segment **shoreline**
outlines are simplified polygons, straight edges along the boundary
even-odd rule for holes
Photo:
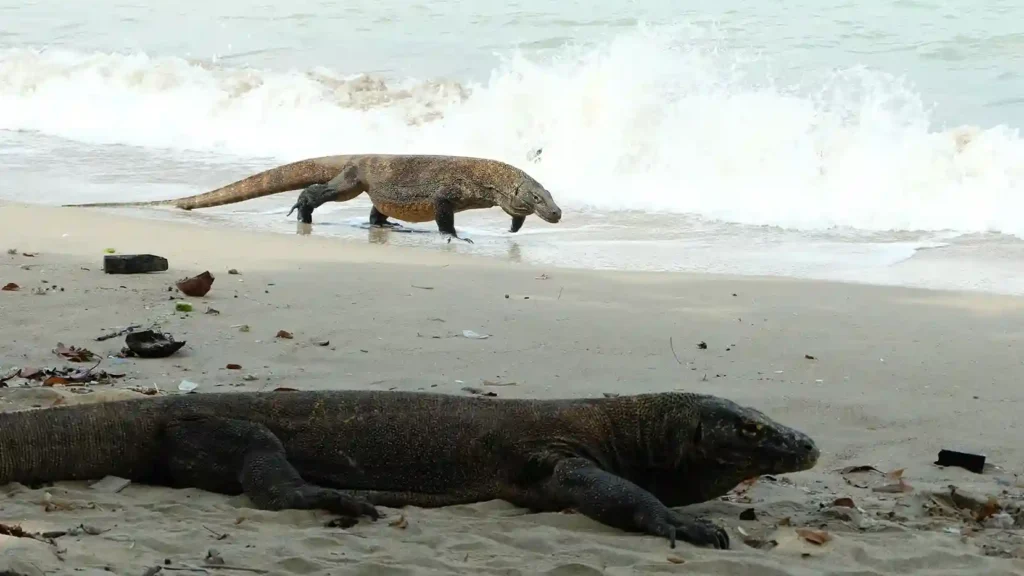
[[[701,221],[677,215],[579,212],[560,225],[549,225],[532,217],[518,234],[507,233],[508,219],[500,210],[460,212],[457,224],[460,234],[473,238],[476,244],[455,249],[473,256],[548,268],[634,272],[709,274],[722,277],[783,278],[1006,295],[1024,295],[1024,241],[1011,236],[930,232],[870,233],[802,232]],[[451,251],[451,247],[441,242],[432,223],[404,224],[400,230],[370,229],[365,222],[370,203],[366,198],[320,208],[311,228],[284,216],[291,205],[280,197],[266,197],[231,206],[188,212],[166,208],[79,208],[123,218],[193,225],[198,228],[235,229],[330,239],[347,251],[358,245],[382,245],[415,250],[422,254]],[[13,204],[57,209],[49,204]]]
[[[619,574],[686,570],[709,574],[769,571],[785,575],[871,572],[881,574],[1024,574],[1021,530],[974,525],[961,517],[928,515],[921,507],[950,484],[1016,505],[1024,501],[1020,415],[1024,297],[773,277],[568,269],[476,257],[453,242],[448,249],[428,250],[136,218],[96,211],[0,203],[0,285],[15,281],[22,289],[0,294],[5,337],[0,344],[0,368],[66,365],[51,350],[59,343],[87,347],[104,358],[98,369],[126,374],[112,385],[89,385],[86,395],[15,379],[0,391],[0,410],[100,399],[150,387],[177,394],[181,380],[197,383],[199,393],[279,387],[425,390],[464,395],[471,386],[507,397],[579,397],[682,389],[727,397],[813,436],[823,453],[815,470],[759,481],[745,494],[695,507],[729,529],[735,549],[725,553],[683,546],[672,552],[657,538],[620,533],[571,514],[528,514],[498,501],[440,509],[384,510],[392,517],[404,515],[410,525],[401,531],[384,522],[363,523],[346,530],[323,528],[328,515],[310,511],[270,513],[251,509],[242,498],[132,484],[119,494],[98,494],[81,483],[63,482],[52,488],[3,487],[5,517],[30,530],[64,529],[83,523],[99,527],[103,534],[62,537],[63,562],[43,543],[0,536],[0,548],[51,570],[110,567],[116,573],[139,573],[165,558],[197,566],[208,548],[216,548],[229,563],[281,574],[393,573],[410,574]],[[170,359],[110,359],[122,344],[118,338],[99,342],[94,338],[119,326],[154,323],[188,344]],[[104,275],[104,249],[167,256],[171,270],[147,275]],[[899,469],[912,492],[878,492],[837,472],[847,466],[872,466],[887,473]],[[940,448],[984,453],[993,467],[981,475],[931,464]],[[188,299],[168,287],[206,269],[216,277],[211,293]],[[794,526],[826,530],[833,539],[819,547],[794,536]],[[767,551],[744,544],[740,531],[774,536],[779,545]],[[47,493],[72,509],[45,512],[41,503]],[[852,498],[857,508],[835,511],[837,498]],[[193,303],[193,313],[174,313],[178,299]],[[739,520],[740,511],[754,507],[758,520]],[[488,335],[485,340],[462,337],[464,329]],[[294,333],[293,340],[273,337],[279,329]]]

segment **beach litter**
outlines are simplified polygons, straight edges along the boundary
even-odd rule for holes
[[[145,254],[113,255],[113,249],[108,249],[108,255],[105,255],[103,262],[104,272],[108,274],[136,274],[166,271],[169,267],[167,259],[158,255]]]
[[[176,341],[170,334],[155,332],[151,330],[128,333],[125,338],[126,348],[122,350],[121,355],[125,357],[133,355],[144,358],[163,358],[173,354],[185,345],[186,341]]]
[[[206,295],[210,290],[215,279],[208,270],[193,277],[178,280],[175,285],[181,292],[190,297],[201,297]]]

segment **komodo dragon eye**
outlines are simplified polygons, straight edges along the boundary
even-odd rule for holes
[[[760,435],[763,429],[763,425],[759,423],[753,422],[742,422],[739,427],[741,432],[745,435],[751,437],[756,437]]]

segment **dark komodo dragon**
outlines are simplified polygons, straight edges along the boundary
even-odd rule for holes
[[[369,391],[280,391],[191,394],[49,408],[0,414],[0,485],[14,481],[32,485],[63,480],[84,480],[116,475],[144,483],[196,488],[227,494],[244,493],[262,509],[323,509],[343,516],[353,525],[359,516],[380,517],[374,505],[435,507],[499,499],[536,511],[557,511],[570,508],[608,526],[668,538],[674,548],[677,538],[697,545],[728,548],[727,532],[710,522],[668,509],[720,497],[746,478],[805,470],[814,467],[820,452],[809,436],[773,421],[760,412],[717,397],[685,393],[666,393],[593,399],[545,400],[496,399],[425,393]]]
[[[288,214],[297,209],[300,222],[311,223],[313,211],[326,202],[345,202],[367,192],[373,204],[369,218],[371,225],[389,226],[388,217],[410,222],[435,221],[440,234],[472,242],[457,235],[454,224],[454,214],[466,210],[499,207],[512,217],[511,232],[518,232],[528,215],[535,214],[549,223],[559,223],[561,211],[548,191],[527,173],[511,165],[496,160],[458,156],[366,154],[318,157],[294,162],[264,171],[206,193],[174,199],[142,202],[111,202],[64,205],[74,207],[172,206],[188,210],[226,205],[277,193],[305,188]]]

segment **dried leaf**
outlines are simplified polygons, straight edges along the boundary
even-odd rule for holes
[[[56,349],[53,350],[57,355],[61,356],[72,362],[85,362],[90,361],[97,356],[90,350],[73,346],[68,347],[59,342]]]
[[[28,379],[32,379],[37,377],[42,374],[43,371],[37,368],[24,368],[20,370],[18,375],[22,378]]]
[[[872,491],[878,493],[903,493],[912,491],[914,489],[909,485],[901,478],[896,482],[872,488]]]
[[[906,468],[901,468],[885,473],[886,477],[895,480],[901,479]]]
[[[813,544],[821,546],[832,540],[831,535],[824,531],[820,531],[804,528],[796,528],[795,532],[805,540]]]
[[[212,287],[214,278],[209,271],[206,271],[194,277],[182,279],[176,282],[176,287],[183,293],[188,296],[195,297],[201,297],[206,295]]]
[[[287,331],[283,330],[279,330],[276,335],[277,338],[287,339],[291,339],[293,338],[293,334]]]
[[[3,286],[0,290],[5,291],[16,291],[20,290],[20,286],[17,284],[12,282]]]
[[[852,498],[846,497],[842,497],[833,501],[832,505],[836,507],[852,508],[856,508],[855,504]]]
[[[389,522],[389,526],[394,527],[400,529],[406,529],[408,526],[408,522],[403,514],[396,519]]]
[[[996,498],[990,496],[987,501],[977,512],[975,518],[978,522],[982,522],[988,518],[1002,511],[1002,506]]]
[[[71,380],[67,378],[56,376],[52,376],[43,381],[43,386],[53,387],[51,386],[63,386],[71,383]]]
[[[288,387],[279,387],[272,390],[273,391],[298,391],[297,389]]]
[[[756,477],[749,478],[742,481],[733,489],[734,494],[739,495],[745,494],[756,483],[759,478],[758,476],[754,476]]]
[[[242,366],[238,364],[234,363],[229,363],[226,365],[226,369],[234,370],[238,370],[242,368]]]
[[[665,559],[669,562],[673,564],[681,564],[685,563],[685,559],[675,555],[670,555]]]

